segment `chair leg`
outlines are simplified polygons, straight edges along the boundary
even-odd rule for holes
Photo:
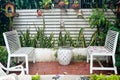
[[[34,52],[34,50],[33,53],[33,63],[35,63],[35,58],[36,60]]]
[[[93,64],[93,55],[90,55],[90,74],[94,73],[93,72],[93,68],[92,70]]]
[[[10,68],[10,60],[11,62],[10,58],[12,57],[8,56],[7,68]],[[8,69],[7,71],[7,75],[9,73]]]
[[[28,56],[25,56],[26,68],[26,74],[29,74],[29,67]]]
[[[89,63],[89,54],[87,54],[87,63]]]
[[[112,55],[113,65],[115,74],[117,74],[117,69],[115,65],[115,57],[116,56]]]
[[[110,62],[109,61],[108,59],[110,58],[108,56],[104,57],[106,58],[106,63]]]

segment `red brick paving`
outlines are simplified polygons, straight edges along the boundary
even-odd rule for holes
[[[61,65],[57,62],[38,62],[34,63],[30,62],[30,74],[33,75],[37,73],[41,75],[56,74],[62,74],[66,73],[70,75],[73,75],[71,74],[76,75],[89,75],[90,74],[89,71],[90,71],[89,66],[90,66],[89,63],[83,62],[72,62],[68,65],[64,66],[65,65]],[[94,73],[99,74],[101,73],[106,74],[114,74],[114,72],[112,71],[94,71]]]

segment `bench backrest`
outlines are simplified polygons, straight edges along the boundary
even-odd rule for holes
[[[114,54],[116,50],[117,43],[118,37],[119,32],[115,31],[109,30],[107,34],[105,42],[105,46],[110,52]]]
[[[16,30],[14,30],[12,31],[4,32],[3,35],[5,42],[8,53],[8,54],[12,54],[13,53],[21,47],[18,34]]]

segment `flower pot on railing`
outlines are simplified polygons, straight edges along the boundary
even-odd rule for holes
[[[63,65],[67,65],[70,64],[73,52],[72,54],[72,48],[62,47],[61,46],[58,50],[57,55],[57,57],[59,64]]]

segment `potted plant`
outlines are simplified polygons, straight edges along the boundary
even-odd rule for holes
[[[75,0],[73,4],[72,3],[72,8],[75,9],[79,9],[80,5],[79,6],[78,0]]]
[[[37,10],[37,16],[42,16],[42,10]]]
[[[68,0],[61,0],[58,4],[60,8],[65,8],[66,5],[68,5]]]
[[[39,3],[41,7],[40,8],[46,9],[50,9],[51,8],[52,0],[43,0]]]

